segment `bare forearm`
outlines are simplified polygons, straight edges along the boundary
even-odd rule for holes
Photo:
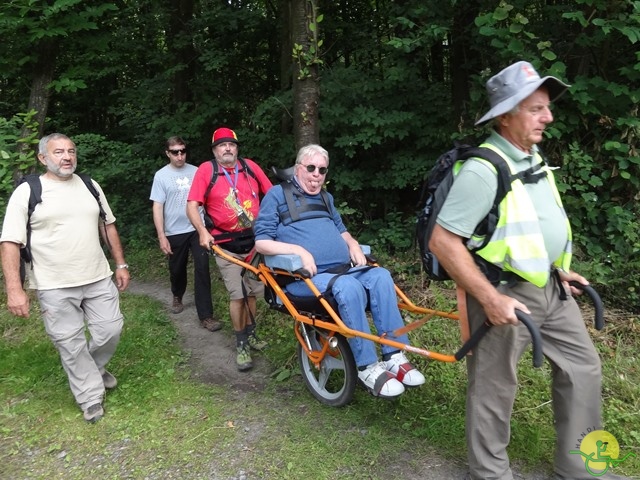
[[[124,254],[121,242],[116,226],[113,223],[105,226],[105,240],[110,250],[111,255],[116,264],[122,264],[126,263],[125,261]]]
[[[303,268],[313,276],[317,273],[317,266],[314,258],[306,249],[299,245],[270,240],[257,240],[255,244],[256,250],[260,253],[267,255],[292,254],[300,256],[302,262]]]
[[[437,225],[434,229],[429,246],[431,250],[436,256],[441,265],[445,268],[449,275],[456,283],[480,302],[494,293],[495,289],[477,267],[472,256],[464,244],[462,238],[448,231]]]
[[[130,280],[130,275],[126,264],[123,250],[119,235],[114,223],[106,226],[106,235],[108,235],[109,243],[108,243],[112,257],[114,260],[116,265],[115,274],[115,283],[119,291],[123,291],[128,287]]]
[[[166,237],[164,230],[164,219],[163,204],[154,201],[152,208],[154,226],[155,226],[158,238],[161,239]]]
[[[255,247],[258,252],[267,255],[291,254],[300,255],[306,251],[300,246],[293,244],[286,243],[278,241],[270,240],[259,240],[255,242]]]
[[[365,256],[359,243],[349,232],[345,232],[340,235],[345,241],[348,247],[351,261],[354,265],[359,266],[366,265],[367,261]]]
[[[0,247],[0,249],[2,256],[2,266],[6,289],[7,292],[14,290],[22,290],[22,284],[20,276],[20,245],[12,242],[3,242]]]
[[[198,202],[194,201],[188,201],[186,209],[187,216],[199,235],[199,245],[208,250],[213,242],[213,237],[203,223],[199,209],[200,206]]]
[[[29,298],[23,288],[20,276],[20,245],[12,242],[3,242],[0,247],[2,255],[2,266],[5,279],[7,298],[7,309],[13,314],[25,318],[29,316],[30,304]]]
[[[481,304],[490,322],[496,325],[518,323],[515,314],[515,308],[529,313],[527,307],[515,299],[502,294],[491,284],[477,266],[471,254],[464,244],[461,237],[446,230],[437,224],[433,232],[429,247],[449,274],[459,287],[472,296]]]
[[[202,220],[199,209],[200,207],[199,203],[194,201],[188,201],[186,209],[187,216],[190,221],[199,234],[201,236],[203,232],[209,233],[203,223]]]

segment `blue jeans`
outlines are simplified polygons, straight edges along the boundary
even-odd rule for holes
[[[338,305],[340,317],[345,324],[352,329],[367,333],[371,333],[367,316],[365,310],[369,302],[369,307],[378,335],[387,334],[389,338],[405,344],[409,343],[408,336],[404,334],[397,337],[391,336],[391,332],[402,327],[404,323],[397,304],[397,299],[392,278],[388,270],[378,267],[368,269],[360,267],[354,267],[346,274],[340,275],[333,285],[332,290]],[[358,337],[348,339],[358,367],[365,366],[378,361],[375,342]],[[311,292],[304,282],[299,281],[288,285],[286,289],[289,293],[298,296],[312,296]],[[319,273],[311,279],[320,292],[325,291],[329,282],[336,274],[326,273]],[[381,348],[383,354],[398,350],[383,344]]]

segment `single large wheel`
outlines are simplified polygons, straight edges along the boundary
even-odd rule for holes
[[[315,398],[322,403],[330,406],[339,407],[346,405],[352,400],[357,382],[357,371],[353,355],[347,340],[342,335],[336,334],[333,338],[336,342],[335,347],[330,347],[326,355],[320,363],[320,368],[316,368],[315,364],[311,361],[300,343],[297,347],[297,354],[303,378],[307,387]],[[311,346],[311,351],[320,351],[329,340],[327,332],[301,324],[297,328],[305,329],[308,333],[307,337]]]

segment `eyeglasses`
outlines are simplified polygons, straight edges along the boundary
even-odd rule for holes
[[[313,173],[317,167],[319,174],[324,175],[328,172],[328,167],[318,167],[315,165],[307,165],[299,164],[301,165],[306,168],[306,169],[309,173]]]
[[[184,149],[170,149],[168,150],[171,154],[176,156],[180,154],[186,154],[186,148],[182,148]]]

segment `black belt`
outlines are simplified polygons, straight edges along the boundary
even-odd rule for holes
[[[498,283],[505,283],[511,285],[520,282],[526,282],[528,281],[515,273],[510,271],[501,271],[499,275],[499,279]]]

